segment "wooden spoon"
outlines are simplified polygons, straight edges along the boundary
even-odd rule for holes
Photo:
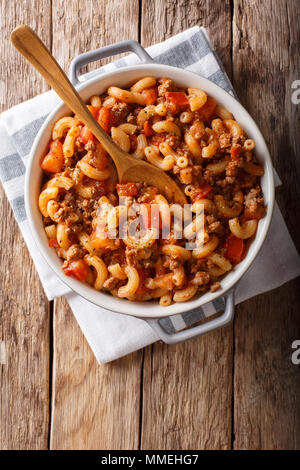
[[[106,133],[101,127],[92,115],[67,77],[50,52],[32,29],[25,25],[19,25],[11,34],[11,41],[16,48],[40,73],[65,103],[92,132],[101,143],[111,157],[115,164],[120,182],[145,182],[158,188],[167,198],[171,202],[178,203],[182,205],[187,203],[185,195],[173,180],[166,173],[144,161],[137,160],[119,148]]]

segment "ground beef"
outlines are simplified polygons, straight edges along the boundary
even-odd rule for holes
[[[216,291],[221,288],[220,282],[217,281],[217,282],[212,283],[210,287],[210,292],[212,292],[212,293]]]
[[[229,184],[234,184],[235,182],[235,176],[226,176],[225,181]]]
[[[113,289],[117,288],[120,283],[120,280],[112,276],[111,276],[104,282],[103,287],[104,288],[109,290],[113,290]]]
[[[74,244],[66,251],[67,260],[70,261],[75,260],[73,259],[83,258],[85,254],[86,253],[84,249],[82,249],[78,244]]]
[[[197,120],[196,120],[190,128],[190,134],[196,139],[200,139],[204,136],[205,132],[205,127],[203,121]]]
[[[123,249],[124,248],[116,250],[115,250],[104,255],[104,260],[105,264],[110,265],[119,264],[121,265],[125,263],[125,255]]]
[[[127,117],[126,121],[129,123],[137,125],[135,124],[137,124],[136,119],[136,115],[135,117],[133,113],[130,113]]]
[[[139,264],[138,257],[138,250],[132,248],[126,247],[125,254],[126,259],[126,263],[130,266],[134,266],[135,267]]]
[[[207,232],[210,233],[215,233],[220,232],[223,230],[223,226],[221,221],[217,220],[215,216],[211,214],[206,216],[207,228]]]
[[[252,188],[245,197],[245,201],[244,202],[245,206],[245,210],[244,213],[245,217],[249,219],[254,218],[260,218],[264,217],[265,213],[265,207],[263,206],[264,200],[262,196],[261,195],[261,191],[259,186],[256,186],[256,188]]]
[[[85,146],[86,147],[84,147],[86,151],[91,151],[95,149],[95,145],[93,141],[91,140],[89,140]]]
[[[164,96],[165,92],[174,90],[174,84],[173,80],[167,78],[163,78],[159,80],[160,85],[158,87],[158,95],[160,96]]]
[[[78,223],[80,219],[78,215],[74,212],[72,212],[68,214],[65,219],[65,222],[67,226],[73,226],[77,223]]]
[[[228,184],[233,184],[236,180],[237,175],[238,177],[238,171],[240,167],[241,169],[242,163],[242,159],[240,158],[238,159],[232,159],[227,163],[226,170],[226,177],[225,179]]]
[[[196,177],[202,176],[202,166],[200,165],[195,165],[192,167],[193,175]]]
[[[59,208],[55,214],[54,217],[55,222],[59,223],[61,222],[65,222],[68,220],[70,223],[70,217],[73,218],[73,213],[74,213],[75,209],[75,198],[72,192],[67,192],[64,197],[64,198],[59,204]],[[76,216],[76,214],[75,213],[74,216]],[[78,220],[77,218],[76,221]]]
[[[179,146],[180,142],[180,137],[179,137],[175,135],[168,134],[165,141],[171,148],[175,149]]]
[[[78,197],[76,202],[77,204],[77,208],[76,212],[79,217],[79,219],[83,225],[83,230],[87,231],[89,232],[91,228],[92,216],[93,212],[94,212],[97,201],[93,199],[83,199],[82,197]]]
[[[208,225],[207,230],[208,233],[218,233],[222,231],[223,230],[223,226],[221,222],[219,221],[215,221]]]
[[[203,174],[203,178],[205,182],[213,186],[214,184],[214,175],[212,171],[207,169],[206,169]]]
[[[191,282],[196,285],[198,286],[202,286],[208,284],[210,280],[210,276],[209,273],[202,271],[197,271],[194,278]]]
[[[64,197],[64,203],[69,207],[73,209],[75,208],[75,196],[73,192],[67,192]]]
[[[56,213],[55,213],[53,218],[56,223],[59,223],[64,221],[66,217],[66,210],[68,213],[69,211],[69,210],[67,211],[67,208],[64,208],[60,207]]]
[[[240,188],[245,188],[245,189],[249,188],[253,188],[253,187],[255,184],[257,178],[255,175],[251,175],[247,173],[240,169],[238,177]]]
[[[259,186],[255,186],[257,187],[251,189],[245,197],[245,203],[246,207],[250,208],[251,205],[256,204],[263,204],[264,201],[262,196],[261,195],[261,190]]]
[[[196,272],[205,270],[207,267],[206,260],[204,259],[197,259],[195,263],[191,268],[191,273],[196,273]]]
[[[114,125],[117,126],[126,120],[126,118],[130,112],[131,110],[131,106],[127,103],[121,102],[119,102],[112,106],[112,111],[114,115]]]
[[[219,144],[221,149],[230,147],[231,145],[231,135],[227,133],[223,134],[222,133],[219,137]]]
[[[162,266],[172,271],[173,270],[179,267],[180,263],[179,261],[171,258],[172,257],[166,256]]]
[[[85,199],[81,197],[78,197],[77,200],[77,206],[80,211],[83,215],[84,218],[88,218],[91,214],[94,209],[94,202],[96,202],[92,199]]]

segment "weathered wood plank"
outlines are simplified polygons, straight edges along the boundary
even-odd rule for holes
[[[135,353],[119,361],[103,366],[97,364],[90,349],[65,301],[61,300],[55,302],[53,399],[51,437],[51,449],[134,449],[138,447],[139,431],[140,375],[142,352]],[[131,38],[138,39],[138,2],[127,0],[109,2],[109,9],[106,1],[88,1],[83,5],[81,1],[67,2],[53,1],[53,53],[66,70],[73,55],[111,43]]]
[[[0,395],[0,449],[46,449],[48,436],[49,392],[49,303],[46,299],[37,275],[1,186],[0,206],[1,214],[0,230],[1,250],[0,257],[1,261],[0,332],[0,340],[4,341],[6,350],[6,364],[0,365],[1,382]],[[0,72],[0,110],[4,110],[47,89],[44,82],[14,49],[9,40],[10,31],[20,23],[27,23],[37,30],[47,44],[51,43],[50,16],[50,0],[39,0],[19,2],[4,0],[0,4],[1,51]]]
[[[143,379],[143,415],[141,449],[230,449],[231,443],[231,412],[232,390],[232,327],[230,326],[222,330],[177,346],[170,346],[160,343],[146,349]]]
[[[52,417],[50,449],[134,449],[138,448],[139,424],[140,390],[140,372],[142,355],[141,351],[130,355],[106,365],[99,366],[96,361],[70,309],[65,301],[61,299],[56,302],[54,316],[54,359],[53,382]]]
[[[299,248],[300,243],[297,214],[300,194],[299,183],[300,164],[296,156],[300,151],[299,134],[299,107],[291,103],[291,83],[299,77],[300,61],[298,52],[300,29],[299,19],[300,13],[300,3],[296,0],[287,1],[283,0],[250,1],[234,0],[234,42],[233,47],[234,85],[242,102],[250,112],[262,130],[268,141],[275,167],[283,181],[283,186],[278,192],[278,200],[292,235]],[[238,310],[235,326],[234,423],[235,440],[233,445],[237,449],[295,449],[300,447],[300,419],[299,396],[300,374],[299,367],[291,363],[292,341],[300,337],[300,312],[299,281],[296,280],[275,291],[244,303]]]
[[[164,40],[189,28],[196,26],[204,26],[209,32],[210,38],[230,77],[232,72],[231,59],[231,4],[230,0],[226,0],[221,2],[212,2],[208,0],[179,0],[175,2],[171,0],[157,0],[150,2],[143,0],[142,5],[142,16],[141,33],[142,45],[147,46]]]
[[[222,330],[177,346],[170,346],[160,343],[148,348],[145,355],[143,381],[143,412],[141,449],[228,449],[231,445],[232,360],[232,325]],[[197,24],[207,28],[213,43],[225,64],[229,75],[231,75],[231,17],[230,2],[190,1],[181,0],[176,2],[156,0],[152,2],[143,1],[141,41],[145,46],[165,39],[181,31]]]

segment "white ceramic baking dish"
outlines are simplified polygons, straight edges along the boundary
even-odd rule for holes
[[[60,117],[71,114],[67,107],[62,102],[47,118],[34,141],[27,170],[25,184],[25,202],[28,219],[36,243],[40,251],[48,263],[62,281],[68,285],[72,290],[91,302],[108,310],[141,318],[147,321],[165,342],[174,343],[183,341],[223,326],[232,320],[234,313],[234,288],[257,256],[266,236],[270,224],[274,200],[274,187],[272,163],[268,148],[260,131],[252,118],[239,102],[224,90],[212,82],[193,73],[182,69],[155,63],[137,41],[126,41],[80,55],[72,62],[70,76],[73,83],[76,87],[84,101],[94,94],[101,94],[111,85],[126,87],[143,76],[150,75],[157,77],[168,77],[174,80],[180,87],[199,87],[232,112],[236,119],[242,126],[250,137],[256,141],[256,152],[258,159],[265,169],[265,173],[261,181],[264,196],[267,207],[267,214],[259,223],[256,236],[250,247],[246,258],[221,280],[221,289],[213,293],[208,292],[201,296],[184,303],[176,303],[167,307],[162,307],[156,302],[133,302],[115,298],[107,293],[97,291],[91,287],[63,274],[61,267],[62,262],[57,256],[55,250],[49,247],[37,201],[41,185],[42,172],[40,166],[40,161],[45,152],[50,139],[53,125]],[[160,318],[193,310],[220,297],[225,299],[225,310],[222,315],[201,325],[173,334],[167,333],[161,326],[159,322]],[[121,68],[111,72],[99,75],[81,84],[78,80],[78,73],[81,67],[87,63],[127,51],[133,51],[138,55],[142,63],[138,65]]]

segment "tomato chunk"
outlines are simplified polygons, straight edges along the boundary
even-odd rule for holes
[[[147,105],[152,105],[155,103],[158,96],[157,87],[153,87],[145,89],[144,89],[141,93]]]
[[[145,136],[151,136],[155,134],[155,132],[154,132],[152,127],[148,119],[146,122],[145,120],[144,127],[144,132]]]
[[[129,182],[130,183],[122,184],[117,184],[116,186],[117,192],[119,196],[136,196],[138,193],[138,189],[135,183]]]
[[[82,259],[69,262],[63,268],[64,273],[68,276],[74,277],[75,278],[82,282],[85,282],[87,278],[89,273],[89,269],[88,265],[85,260]]]
[[[52,141],[50,145],[50,149],[48,153],[44,158],[41,164],[41,168],[45,171],[52,173],[54,173],[61,172],[63,168],[64,164],[64,157],[62,143],[58,140],[54,140],[56,141]]]
[[[203,184],[193,190],[190,197],[191,197],[192,202],[205,198],[211,191],[213,188],[212,186],[207,183],[203,183]]]
[[[215,99],[213,98],[208,97],[206,102],[203,107],[198,110],[197,113],[198,114],[202,117],[203,117],[206,122],[209,122],[211,119],[213,115],[216,108],[217,103]]]
[[[241,152],[241,147],[239,146],[233,146],[230,151],[232,159],[237,160],[239,159]]]
[[[92,132],[91,132],[87,126],[84,126],[81,130],[80,135],[80,139],[81,141],[84,145],[87,144],[88,141],[94,141],[94,136]]]
[[[49,247],[54,248],[52,247],[56,248],[59,248],[59,246],[58,242],[56,238],[52,238],[48,240],[48,243]]]
[[[227,238],[224,245],[225,251],[225,257],[234,263],[239,263],[243,258],[245,247],[244,242],[243,240],[238,238],[234,235],[230,234]]]
[[[113,124],[113,114],[110,108],[102,107],[101,107],[99,112],[98,121],[98,122],[100,125],[105,131],[105,132],[109,133]]]
[[[189,102],[187,97],[185,93],[183,92],[166,92],[165,95],[167,102],[171,102],[173,104],[177,106],[185,106],[189,105]]]
[[[90,105],[87,105],[88,108],[91,113],[96,120],[98,117],[100,108],[99,107],[95,107]]]

